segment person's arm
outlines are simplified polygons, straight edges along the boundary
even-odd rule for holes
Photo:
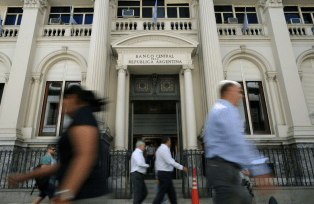
[[[76,196],[82,186],[89,176],[96,161],[98,154],[99,131],[96,127],[92,126],[83,125],[81,126],[74,126],[70,131],[70,141],[72,146],[73,152],[73,157],[59,187],[59,191],[66,190],[70,190]]]
[[[133,156],[135,156],[135,159],[133,160],[136,164],[136,165],[140,167],[149,168],[149,165],[145,163],[145,161],[144,156],[141,156],[141,157],[137,154]]]
[[[171,165],[180,170],[183,170],[183,166],[176,162],[175,161],[172,157],[170,151],[165,151],[161,154],[162,156],[162,157],[165,161],[167,163]]]

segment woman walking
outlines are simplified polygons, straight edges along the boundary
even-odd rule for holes
[[[42,169],[35,170],[28,173],[10,175],[9,180],[9,185],[11,186],[15,184],[29,179],[53,175],[56,175],[60,184],[52,201],[56,203],[69,203],[73,201],[77,201],[74,203],[93,203],[92,198],[98,197],[105,194],[105,183],[104,172],[100,171],[102,169],[100,164],[102,148],[100,144],[100,141],[98,125],[93,113],[101,110],[101,106],[105,104],[102,100],[96,99],[91,91],[84,90],[77,86],[72,86],[65,91],[65,96],[63,102],[63,112],[70,116],[72,118],[72,122],[67,131],[63,133],[58,143],[58,150],[60,162],[55,165]]]

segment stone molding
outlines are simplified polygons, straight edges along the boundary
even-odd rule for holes
[[[283,5],[282,0],[260,0],[258,4],[258,6],[262,8],[264,10],[263,12],[269,8],[283,8]]]
[[[42,73],[33,73],[31,79],[32,83],[37,83],[37,84],[41,83],[43,75]]]
[[[24,8],[23,6],[24,10],[26,8],[38,8],[42,15],[43,13],[43,12],[47,7],[48,0],[22,0],[20,1],[24,2]]]
[[[9,81],[9,79],[10,73],[5,73],[6,77],[5,75],[5,80],[7,84]]]
[[[302,82],[303,76],[303,72],[301,71],[297,72],[299,73],[299,77],[301,82]]]
[[[302,70],[300,70],[301,68],[301,64],[302,64],[304,60],[311,58],[314,58],[314,48],[310,49],[309,49],[305,51],[299,55],[296,61],[297,66],[299,70],[300,71]]]
[[[116,69],[118,70],[118,73],[126,73],[127,67],[127,65],[116,65]]]
[[[1,52],[0,53],[0,61],[2,61],[4,63],[7,68],[7,72],[11,72],[10,71],[12,64],[12,63],[9,57],[5,54]]]
[[[267,81],[272,82],[276,82],[277,80],[277,72],[271,71],[269,71],[265,73],[266,75]]]
[[[184,70],[184,74],[186,72],[190,72],[194,69],[194,65],[192,64],[185,64],[187,65],[182,65],[182,69]]]

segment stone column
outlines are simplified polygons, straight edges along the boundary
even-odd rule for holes
[[[111,34],[108,30],[109,16],[109,0],[95,0],[94,9],[94,18],[92,28],[91,42],[90,43],[89,58],[87,74],[86,83],[86,88],[90,90],[95,91],[97,97],[104,98],[105,92],[105,73],[107,62],[107,57],[109,47],[108,46],[108,34]],[[98,112],[97,117],[98,121],[103,124],[103,114]]]
[[[282,0],[260,0],[260,5],[263,9],[263,14],[265,17],[270,37],[271,35],[271,45],[275,63],[277,70],[278,85],[280,87],[284,110],[286,115],[288,130],[288,136],[296,136],[294,137],[303,136],[314,135],[313,128],[311,124],[304,95],[299,77],[298,70],[292,45],[283,10]]]
[[[200,7],[199,14],[202,46],[203,60],[204,64],[205,82],[206,91],[207,99],[207,105],[208,111],[210,110],[219,97],[218,92],[218,84],[223,78],[223,72],[221,56],[219,41],[217,31],[217,27],[215,19],[214,7],[213,0],[199,0],[199,9]]]
[[[198,145],[197,144],[196,120],[195,113],[194,97],[193,88],[192,73],[193,65],[183,65],[184,74],[185,90],[185,95],[186,115],[187,136],[187,149],[197,149]]]
[[[116,68],[118,71],[118,83],[117,90],[116,111],[115,132],[116,136],[115,137],[115,149],[120,150],[126,149],[125,148],[125,141],[124,143],[125,137],[125,109],[126,105],[125,101],[126,85],[126,72],[127,66],[122,66],[118,65]]]
[[[36,111],[37,104],[38,98],[37,100],[38,94],[38,92],[42,77],[42,75],[41,73],[40,73],[33,74],[32,79],[32,80],[34,84],[33,96],[31,100],[31,104],[29,112],[29,116],[27,124],[27,127],[33,127],[34,123],[34,118]]]
[[[26,105],[25,101],[27,101],[31,71],[33,64],[34,55],[36,48],[36,43],[39,27],[44,9],[47,7],[47,0],[34,0],[30,1],[24,1],[23,14],[23,18],[20,26],[19,35],[15,47],[15,51],[10,74],[10,79],[6,86],[6,90],[4,98],[2,102],[2,112],[0,118],[0,137],[6,137],[21,138],[22,136],[21,129],[23,125],[23,121],[25,114]]]

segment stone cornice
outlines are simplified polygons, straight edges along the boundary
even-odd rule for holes
[[[26,8],[38,8],[41,13],[43,14],[43,12],[47,7],[48,0],[22,0],[20,1],[24,2],[24,8],[23,6],[24,10]]]
[[[263,10],[264,8],[264,12],[269,8],[281,8],[283,7],[282,0],[260,0],[258,4],[260,8],[261,7]]]

